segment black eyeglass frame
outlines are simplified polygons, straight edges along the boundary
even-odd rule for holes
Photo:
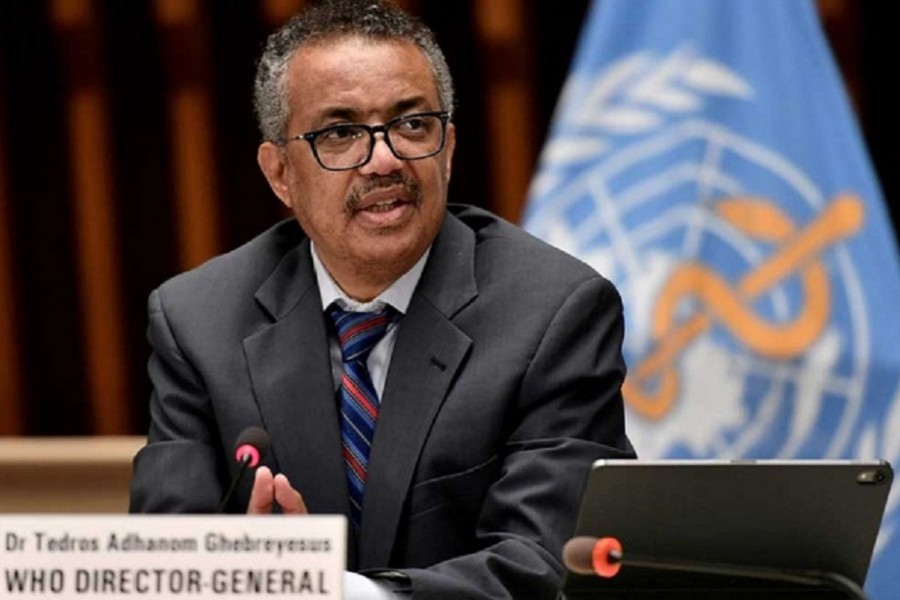
[[[431,111],[400,115],[381,124],[372,126],[359,123],[341,123],[325,127],[321,129],[299,134],[287,138],[282,142],[285,144],[292,141],[305,140],[309,143],[312,153],[321,167],[326,170],[333,171],[343,171],[358,168],[368,163],[371,159],[375,145],[375,133],[382,133],[385,143],[396,158],[407,161],[424,159],[436,155],[443,150],[446,140],[446,128],[452,117],[452,113],[448,111]],[[411,158],[404,157],[399,155],[390,140],[388,130],[396,124],[417,117],[438,117],[441,122],[441,142],[435,150],[424,155]],[[356,164],[344,167],[330,167],[325,165],[319,156],[316,145],[317,138],[324,134],[348,127],[360,128],[369,134],[369,148],[364,158]]]

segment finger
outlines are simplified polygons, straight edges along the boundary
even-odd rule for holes
[[[295,489],[291,485],[286,476],[282,474],[277,474],[274,479],[274,493],[275,501],[281,506],[282,510],[285,514],[307,514],[308,512],[304,501],[301,494]]]
[[[247,508],[247,514],[271,514],[275,497],[275,490],[274,479],[271,471],[268,467],[262,466],[257,469],[255,475],[254,482]]]

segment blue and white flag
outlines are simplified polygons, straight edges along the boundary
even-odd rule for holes
[[[532,232],[595,266],[619,287],[626,305],[626,359],[630,368],[625,388],[629,433],[642,458],[881,458],[900,465],[900,267],[895,240],[879,189],[813,6],[808,0],[602,0],[591,9],[531,192],[524,225]],[[867,582],[867,592],[875,599],[900,598],[900,486],[891,494]]]

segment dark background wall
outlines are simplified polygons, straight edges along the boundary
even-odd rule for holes
[[[145,304],[148,293],[164,279],[245,241],[285,216],[254,164],[258,138],[249,103],[254,60],[264,37],[303,3],[297,0],[47,0],[0,2],[0,434],[67,435],[145,433],[147,422]],[[588,0],[408,0],[401,3],[435,29],[456,79],[458,139],[450,201],[480,204],[516,221],[588,4]],[[822,0],[818,6],[851,93],[896,225],[898,214],[897,91],[890,89],[899,44],[885,3]]]

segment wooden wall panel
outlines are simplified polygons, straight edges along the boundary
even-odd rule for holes
[[[215,147],[212,117],[214,113],[211,94],[208,18],[199,0],[155,0],[154,5],[155,17],[160,29],[165,59],[165,68],[169,76],[169,106],[170,124],[169,133],[172,143],[172,168],[175,183],[176,227],[182,269],[192,268],[221,252],[219,207],[215,171]]]
[[[16,306],[21,414],[27,434],[64,435],[89,432],[90,407],[85,390],[80,290],[77,261],[66,114],[67,84],[56,31],[50,22],[48,2],[0,3],[0,58],[3,62],[3,102],[6,113],[4,142],[9,216],[10,220],[12,253]]]
[[[61,54],[65,60],[68,81],[66,103],[76,245],[82,310],[81,321],[86,348],[84,362],[93,434],[112,434],[121,432],[127,428],[126,405],[128,386],[124,363],[123,314],[118,258],[120,253],[115,240],[115,212],[107,115],[109,110],[101,57],[103,51],[96,7],[91,0],[53,0],[50,5],[50,19],[57,31]]]
[[[0,435],[14,435],[24,433],[24,427],[20,373],[21,363],[19,357],[19,329],[17,321],[15,275],[13,268],[14,263],[12,254],[14,236],[7,175],[5,126],[6,114],[2,93],[0,96]],[[2,85],[2,72],[0,72],[0,85]]]
[[[532,99],[535,94],[523,0],[492,0],[475,3],[476,30],[484,58],[487,115],[485,142],[488,148],[493,177],[492,194],[494,200],[493,207],[502,217],[518,223],[535,161],[535,120]]]
[[[301,10],[305,3],[303,0],[262,0],[260,4],[260,9],[261,15],[264,21],[269,27],[273,29],[278,27],[284,23],[292,16]]]

